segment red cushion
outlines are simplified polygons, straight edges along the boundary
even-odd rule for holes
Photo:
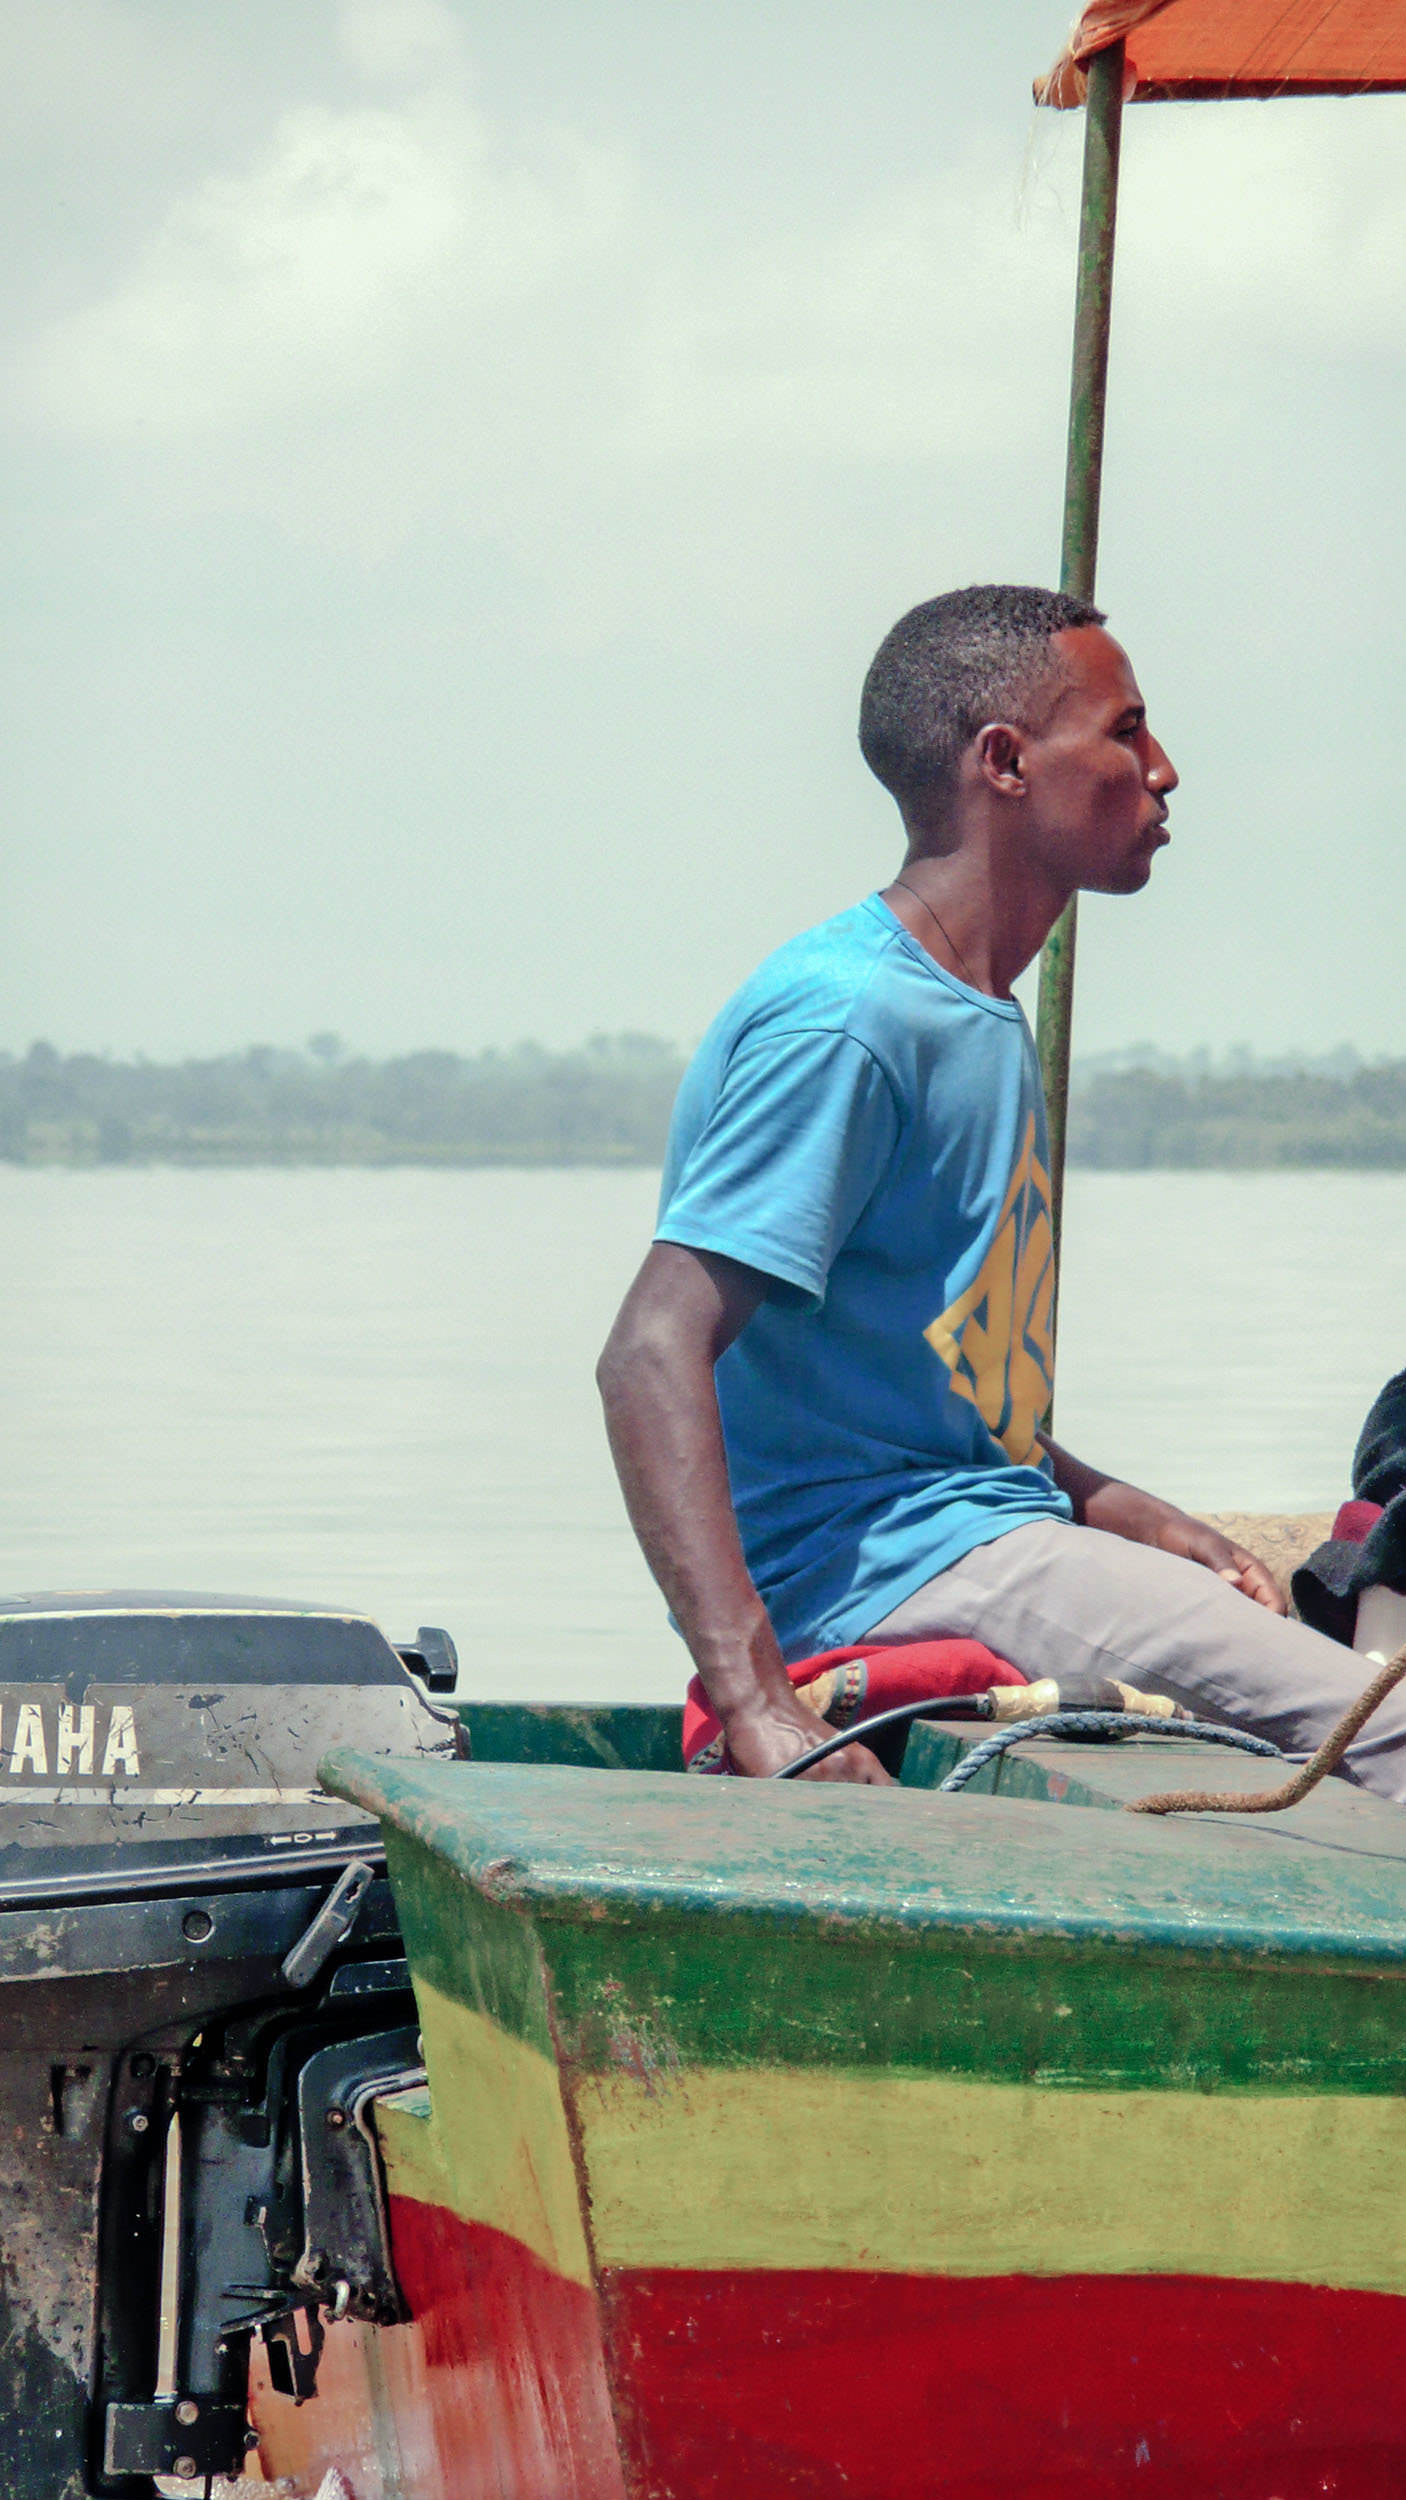
[[[1029,1681],[1019,1670],[973,1639],[950,1638],[889,1645],[861,1644],[820,1653],[789,1665],[787,1672],[793,1685],[804,1686],[831,1668],[854,1665],[856,1697],[842,1724],[863,1720],[903,1703],[981,1692],[995,1685],[1020,1685]],[[707,1699],[700,1679],[695,1675],[687,1688],[683,1721],[683,1752],[686,1765],[721,1738],[720,1724]],[[707,1767],[725,1768],[720,1751],[717,1763]],[[817,1743],[824,1723],[817,1722]]]

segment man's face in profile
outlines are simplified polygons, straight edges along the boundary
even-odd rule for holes
[[[1171,839],[1165,829],[1168,800],[1178,781],[1170,761],[1148,727],[1145,704],[1125,651],[1101,626],[1082,626],[1063,630],[1053,638],[1065,680],[1040,728],[1029,732],[1022,748],[1031,848],[1081,889],[1113,893],[1134,893],[1147,883],[1155,853]]]

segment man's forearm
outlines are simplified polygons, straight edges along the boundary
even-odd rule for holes
[[[1267,1569],[1254,1555],[1203,1521],[1156,1496],[1088,1465],[1042,1433],[1039,1437],[1049,1457],[1056,1485],[1070,1497],[1076,1523],[1170,1552],[1211,1569],[1271,1612],[1285,1613],[1285,1598]]]
[[[720,1256],[656,1242],[629,1292],[597,1369],[611,1446],[629,1514],[649,1564],[673,1611],[725,1733],[731,1768],[752,1776],[769,1776],[814,1748],[815,1717],[794,1692],[769,1618],[747,1569],[732,1502],[714,1375],[715,1366],[746,1324],[768,1287],[765,1276]],[[854,1743],[802,1776],[867,1784],[885,1782],[888,1776],[864,1746]]]
[[[723,1725],[772,1699],[792,1703],[791,1687],[769,1619],[747,1570],[733,1512],[711,1361],[643,1346],[603,1360],[600,1381],[611,1448],[632,1524]]]
[[[1050,1459],[1054,1482],[1070,1499],[1077,1524],[1100,1528],[1140,1541],[1147,1541],[1145,1531],[1154,1524],[1155,1514],[1166,1513],[1171,1507],[1149,1494],[1082,1461],[1043,1432],[1038,1436]]]

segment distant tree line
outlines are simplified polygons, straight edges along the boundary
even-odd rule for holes
[[[237,1053],[169,1065],[60,1052],[41,1041],[20,1057],[0,1055],[0,1159],[16,1163],[657,1165],[683,1062],[673,1045],[638,1033],[597,1037],[575,1050],[553,1052],[531,1043],[466,1055],[428,1050],[379,1061],[349,1054],[333,1034],[320,1034],[302,1051],[256,1046]],[[1075,1075],[1068,1149],[1072,1162],[1104,1169],[1330,1167],[1406,1169],[1406,1060],[1363,1065],[1349,1051],[1317,1064],[1256,1063],[1243,1051],[1218,1068],[1204,1052],[1179,1062],[1151,1053],[1132,1064],[1095,1063]]]
[[[41,1041],[20,1058],[0,1058],[0,1158],[26,1163],[173,1162],[196,1164],[656,1164],[682,1066],[675,1048],[645,1035],[596,1037],[579,1049],[556,1053],[530,1043],[468,1056],[431,1049],[381,1061],[349,1055],[333,1035],[315,1035],[304,1052],[257,1045],[236,1054],[165,1065],[80,1054],[66,1057]]]
[[[1406,1061],[1398,1060],[1344,1070],[1241,1067],[1225,1071],[1132,1067],[1087,1074],[1071,1088],[1068,1152],[1071,1162],[1108,1169],[1325,1167],[1406,1169]]]

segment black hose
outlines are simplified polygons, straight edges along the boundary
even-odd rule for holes
[[[990,1720],[995,1714],[988,1692],[973,1694],[926,1698],[881,1711],[836,1733],[770,1775],[776,1779],[793,1778],[852,1742],[864,1740],[890,1727],[912,1722],[921,1717],[938,1717],[965,1720]]]

